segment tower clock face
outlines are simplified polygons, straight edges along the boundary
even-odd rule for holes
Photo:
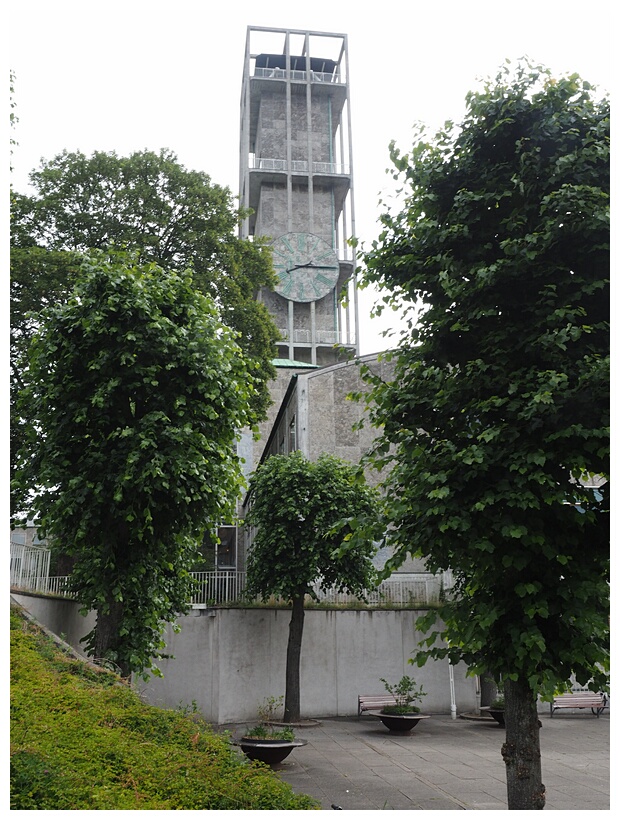
[[[322,298],[333,290],[338,283],[339,267],[336,252],[322,239],[314,234],[303,233],[288,233],[276,239],[272,244],[274,267],[279,280],[274,290],[287,299],[296,302],[312,302]]]

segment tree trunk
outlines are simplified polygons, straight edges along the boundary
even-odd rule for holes
[[[304,595],[292,599],[292,613],[289,628],[289,635],[287,648],[286,671],[286,683],[284,717],[284,722],[294,722],[300,720],[300,660],[304,618],[305,614],[304,605]]]
[[[108,612],[103,612],[100,608],[97,612],[97,617],[95,631],[95,636],[94,659],[103,659],[109,656],[110,650],[116,649],[119,642],[119,629],[123,615],[123,603],[111,599],[107,601],[108,607]],[[122,677],[128,677],[131,673],[129,666],[125,663],[120,662],[117,658],[110,658],[119,666]]]
[[[502,747],[502,753],[506,766],[508,810],[542,810],[545,805],[545,790],[542,779],[539,730],[541,725],[539,721],[536,706],[536,695],[522,678],[516,681],[508,680],[504,681],[506,741]]]

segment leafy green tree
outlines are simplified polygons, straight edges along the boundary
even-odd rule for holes
[[[10,425],[11,471],[13,476],[18,466],[18,455],[25,445],[26,429],[30,421],[28,406],[19,408],[19,395],[24,389],[27,381],[29,345],[38,326],[37,316],[45,308],[67,300],[71,292],[81,261],[80,254],[63,251],[50,251],[40,248],[26,248],[10,247],[11,276],[10,295]],[[11,513],[17,515],[24,509],[25,497],[15,484],[11,489]]]
[[[168,270],[194,270],[194,287],[216,300],[224,323],[240,333],[239,343],[244,352],[258,363],[259,388],[254,402],[263,413],[270,402],[267,382],[276,375],[272,363],[278,332],[265,306],[255,298],[259,288],[272,286],[274,280],[270,252],[259,242],[242,241],[236,234],[240,214],[229,190],[213,183],[206,173],[186,170],[171,151],[163,149],[158,153],[147,151],[136,152],[127,157],[118,157],[116,153],[96,152],[89,157],[79,152],[63,152],[30,174],[30,181],[36,192],[33,196],[12,194],[12,245],[21,248],[38,247],[53,251],[85,251],[115,247],[136,251],[141,262],[154,262]],[[38,292],[37,269],[33,266],[32,277],[34,292]],[[63,297],[62,290],[48,292],[48,298]]]
[[[250,505],[246,523],[257,528],[248,556],[247,573],[249,594],[260,595],[266,600],[274,595],[292,604],[287,651],[284,720],[290,723],[300,718],[300,660],[304,619],[304,600],[306,595],[316,599],[315,583],[323,589],[334,588],[360,595],[373,584],[374,570],[371,558],[375,551],[372,539],[360,537],[361,525],[370,526],[377,517],[378,504],[376,491],[367,485],[357,468],[333,456],[323,455],[315,462],[309,461],[299,450],[289,455],[274,455],[260,466],[250,479]],[[354,528],[358,534],[355,539],[350,539]]]
[[[75,560],[71,582],[85,610],[97,610],[96,626],[85,641],[90,655],[115,661],[124,673],[149,669],[160,652],[162,626],[187,609],[191,588],[189,570],[204,532],[231,518],[243,478],[235,451],[238,430],[256,424],[254,367],[241,352],[233,332],[222,323],[213,300],[194,291],[190,273],[169,273],[154,263],[138,263],[129,255],[98,252],[84,259],[74,292],[65,303],[45,309],[31,347],[27,383],[20,398],[33,420],[17,478],[23,490],[37,489],[30,506],[45,535],[53,536]]]
[[[412,321],[389,357],[396,368],[393,380],[382,384],[369,370],[371,419],[383,430],[374,454],[375,467],[393,463],[386,490],[391,507],[394,554],[388,572],[400,564],[408,553],[425,558],[431,571],[452,568],[456,582],[453,599],[423,619],[422,629],[443,618],[447,649],[429,643],[417,658],[421,664],[429,657],[464,660],[476,671],[491,670],[504,681],[508,801],[509,809],[541,809],[544,805],[536,699],[566,685],[571,676],[594,689],[606,686],[608,666],[609,495],[609,104],[576,75],[554,80],[546,69],[522,63],[513,70],[507,65],[478,92],[467,95],[468,112],[460,126],[448,123],[430,140],[420,133],[411,152],[404,155],[391,145],[395,177],[403,181],[405,196],[400,212],[385,211],[381,236],[366,255],[366,280],[385,288],[385,301],[414,313],[423,304],[418,326]]]

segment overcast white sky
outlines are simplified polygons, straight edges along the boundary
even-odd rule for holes
[[[367,244],[376,236],[379,192],[387,186],[388,144],[394,138],[403,150],[409,147],[413,122],[423,121],[434,131],[447,119],[460,119],[466,93],[478,86],[478,79],[493,75],[506,58],[514,60],[525,55],[561,74],[573,72],[611,92],[612,4],[606,0],[575,3],[571,0],[468,0],[401,1],[378,3],[315,0],[295,4],[278,0],[225,0],[194,2],[187,0],[79,0],[13,0],[6,12],[9,65],[15,72],[18,125],[14,135],[19,144],[13,155],[13,187],[25,193],[28,173],[44,158],[50,159],[62,150],[113,151],[125,156],[133,150],[170,148],[188,169],[206,171],[216,183],[238,190],[239,97],[247,25],[347,33],[349,41],[357,236]],[[363,321],[361,351],[369,354],[387,346],[378,334],[386,323]],[[369,299],[362,298],[362,315],[369,313]]]

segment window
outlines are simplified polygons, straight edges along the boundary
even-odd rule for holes
[[[230,526],[223,526],[218,529],[218,534],[220,541],[216,548],[217,564],[217,569],[235,569],[237,561],[237,537],[237,532],[236,527]]]

